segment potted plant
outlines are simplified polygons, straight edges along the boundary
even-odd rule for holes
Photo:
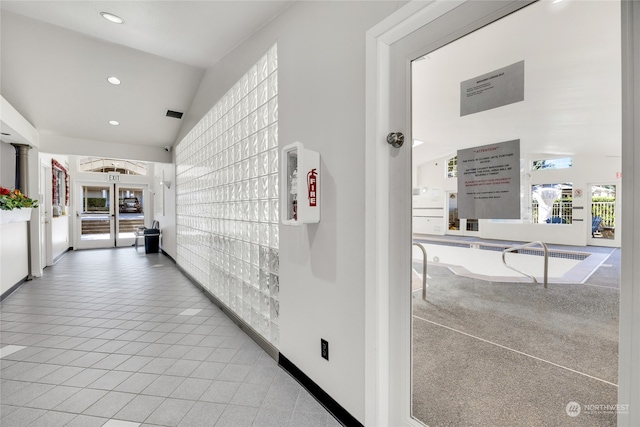
[[[18,189],[12,190],[2,187],[0,187],[0,223],[27,221],[31,219],[31,210],[38,207],[38,201],[30,198],[23,194]]]

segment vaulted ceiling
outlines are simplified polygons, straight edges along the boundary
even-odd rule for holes
[[[45,137],[50,136],[91,144],[114,143],[161,147],[174,144],[182,120],[166,116],[167,110],[187,112],[206,70],[293,2],[287,1],[14,1],[1,0],[1,93],[4,98]],[[115,24],[104,19],[100,12],[109,12],[124,19],[124,24]],[[112,76],[119,78],[122,84],[112,85],[106,79]],[[2,141],[11,142],[12,137],[4,135]],[[116,127],[108,122],[113,120],[120,122]]]

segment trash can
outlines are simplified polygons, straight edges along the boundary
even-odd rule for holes
[[[159,252],[159,241],[160,231],[157,229],[144,229],[145,247],[145,254],[154,253]]]

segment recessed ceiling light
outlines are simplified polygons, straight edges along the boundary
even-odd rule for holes
[[[424,141],[419,140],[415,139],[414,140],[412,147],[416,147],[420,145],[424,144]]]
[[[123,24],[124,22],[125,21],[121,18],[113,14],[106,12],[101,12],[102,17],[111,22],[119,24]]]
[[[117,85],[121,84],[121,80],[114,76],[112,76],[107,79],[109,83],[114,84],[112,85]]]
[[[108,124],[110,124],[114,126],[118,126],[120,123],[118,121],[112,120],[108,122],[110,123]]]

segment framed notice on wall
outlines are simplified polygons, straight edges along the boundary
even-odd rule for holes
[[[487,219],[519,219],[521,215],[520,210],[520,140],[512,140],[458,151],[458,214],[460,218]]]

